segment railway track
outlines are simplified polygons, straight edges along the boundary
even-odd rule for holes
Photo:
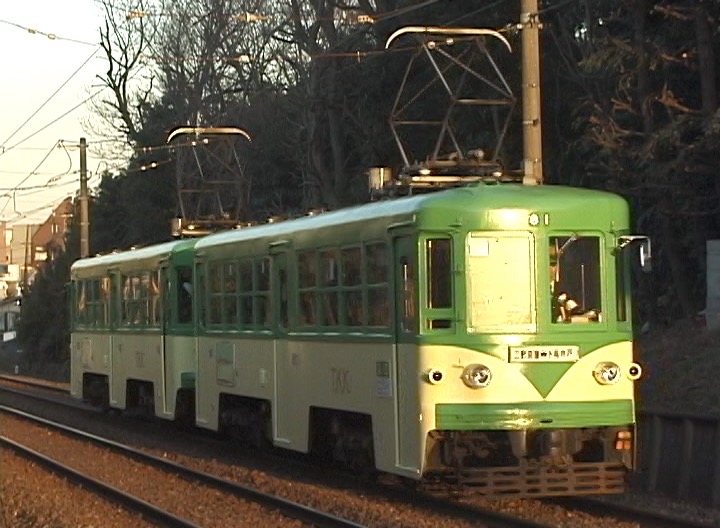
[[[0,375],[0,381],[2,381],[17,385],[45,390],[52,393],[67,394],[69,395],[70,389],[67,384],[50,382],[22,376],[6,375]]]
[[[584,499],[558,499],[544,502],[567,512],[557,515],[571,518],[584,512],[599,519],[596,525],[584,524],[590,526],[625,526],[662,528],[671,527],[706,528],[713,525],[687,520],[657,512],[650,512],[608,502],[592,503]],[[572,524],[562,524],[546,519],[542,516],[534,516],[530,521],[525,514],[522,519],[512,513],[505,513],[491,504],[482,503],[452,503],[448,505],[447,501],[433,500],[424,504],[439,511],[446,509],[460,519],[474,519],[476,526],[511,528],[521,527],[526,528],[533,528],[557,526],[577,526]],[[57,396],[42,394],[33,394],[33,387],[45,388],[44,383],[29,381],[29,392],[15,388],[16,393],[64,405],[66,401],[61,397],[63,390],[55,390]],[[140,451],[130,456],[155,458],[154,463],[176,465],[171,471],[180,474],[187,469],[164,458],[155,456]],[[206,476],[191,476],[182,478],[208,480],[202,485],[210,485],[217,480],[224,480],[206,473]],[[322,525],[313,520],[303,521],[315,525]],[[349,520],[350,524],[343,526],[361,526]],[[527,501],[528,504],[542,501]],[[111,446],[114,441],[108,441]],[[88,434],[80,431],[79,434]],[[4,382],[6,377],[1,377]],[[17,384],[18,380],[12,379]]]
[[[200,525],[174,514],[168,510],[153,505],[139,497],[126,492],[116,487],[95,478],[83,472],[78,471],[56,459],[45,455],[29,447],[4,436],[0,436],[0,445],[13,450],[22,456],[39,463],[55,473],[67,477],[86,489],[91,491],[104,498],[109,498],[128,510],[169,527],[188,528],[198,528]]]
[[[179,476],[186,480],[194,493],[203,496],[208,494],[197,491],[198,486],[210,486],[217,492],[256,503],[269,510],[298,521],[307,526],[334,528],[361,528],[362,524],[270,494],[203,472],[196,471],[164,458],[149,454],[133,447],[4,406],[0,406],[0,412],[31,422],[39,427],[51,429],[117,452],[148,465]],[[190,527],[209,526],[204,523],[173,512],[171,508],[161,506],[143,496],[131,493],[92,475],[90,471],[79,470],[55,456],[49,456],[20,442],[0,435],[0,443],[70,479],[104,497],[111,498],[132,512],[136,512],[165,526]],[[546,525],[494,512],[485,512],[475,509],[474,513],[481,526],[489,528],[550,528]],[[133,482],[125,482],[125,487],[133,488]],[[167,487],[176,488],[175,484],[169,483]],[[131,464],[121,460],[117,464]],[[230,498],[221,500],[226,504]],[[84,452],[81,447],[76,452]]]
[[[1,405],[0,412],[30,421],[37,426],[70,435],[84,443],[90,442],[104,450],[113,450],[112,463],[134,467],[136,462],[152,467],[167,474],[168,488],[180,489],[186,487],[192,494],[206,496],[205,492],[198,492],[198,487],[210,487],[215,491],[215,495],[226,504],[231,504],[241,498],[238,515],[241,519],[242,507],[247,508],[246,502],[251,502],[268,510],[268,516],[277,511],[284,517],[297,520],[306,525],[333,528],[361,528],[360,524],[259,490],[220,478],[216,476],[191,469],[169,460],[145,452],[127,445],[117,442]],[[140,487],[130,479],[124,482],[125,490],[96,476],[89,469],[76,469],[73,464],[60,459],[62,455],[46,455],[18,441],[2,436],[0,440],[3,444],[50,467],[53,471],[57,471],[119,502],[124,506],[149,516],[169,526],[187,527],[208,526],[199,520],[192,520],[127,490]],[[125,474],[142,478],[142,471],[130,471]],[[79,445],[77,451],[85,451],[86,447]],[[38,431],[39,437],[47,436]],[[181,483],[176,476],[186,482]]]

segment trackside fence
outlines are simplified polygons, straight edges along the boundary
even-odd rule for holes
[[[720,417],[714,417],[691,415],[648,409],[638,411],[638,467],[635,476],[637,486],[649,492],[661,493],[675,498],[696,501],[715,507],[720,506]]]

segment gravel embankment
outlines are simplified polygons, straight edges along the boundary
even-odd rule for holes
[[[2,448],[0,452],[0,521],[2,528],[123,528],[134,527],[141,528],[153,526],[138,516],[131,515],[120,509],[112,502],[106,501],[62,478],[49,473],[43,468],[17,455],[13,451]]]

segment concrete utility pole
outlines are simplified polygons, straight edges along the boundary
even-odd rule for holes
[[[89,256],[89,219],[87,177],[87,157],[86,152],[87,146],[85,138],[80,138],[80,190],[79,194],[80,216],[80,257],[84,258]]]
[[[521,0],[521,11],[520,22],[522,34],[522,90],[523,112],[523,184],[529,185],[543,184],[541,108],[539,32],[541,26],[538,14],[538,0]]]

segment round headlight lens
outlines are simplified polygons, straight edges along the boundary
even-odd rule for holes
[[[461,377],[464,383],[469,387],[474,389],[487,387],[492,379],[492,374],[489,368],[483,365],[477,364],[473,364],[468,366],[464,369]]]
[[[632,363],[627,371],[627,376],[629,379],[634,381],[640,378],[642,374],[642,369],[640,365],[636,363]]]
[[[609,385],[617,383],[620,378],[620,367],[616,364],[612,362],[602,362],[597,365],[593,371],[593,376],[598,383],[602,385]]]

